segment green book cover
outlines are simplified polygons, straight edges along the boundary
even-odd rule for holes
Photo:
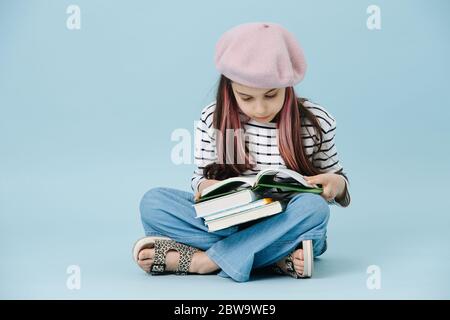
[[[196,203],[205,201],[231,194],[247,189],[256,192],[262,196],[268,192],[272,195],[278,193],[283,194],[289,194],[301,192],[306,192],[318,194],[322,193],[323,189],[321,185],[316,185],[312,186],[308,184],[301,174],[289,169],[283,168],[267,168],[262,170],[255,176],[244,176],[228,178],[204,189],[200,198]],[[279,174],[283,174],[285,177],[279,177]]]

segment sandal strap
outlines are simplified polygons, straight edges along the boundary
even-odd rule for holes
[[[152,264],[150,272],[153,274],[161,274],[165,272],[166,266],[165,261],[166,255],[169,250],[177,249],[177,244],[174,240],[162,239],[155,239],[154,247],[155,249],[154,263]]]
[[[178,275],[187,275],[192,259],[193,254],[198,251],[198,249],[175,241],[171,239],[156,239],[154,246],[155,250],[154,263],[152,264],[150,272],[153,274],[161,274],[165,273],[166,267],[165,259],[168,251],[171,250],[175,250],[179,252],[180,256],[177,269],[174,273]]]
[[[180,255],[178,266],[176,271],[174,272],[178,275],[187,275],[192,259],[194,253],[200,250],[198,250],[198,249],[181,243],[177,243],[177,249]]]
[[[271,270],[276,273],[282,275],[288,274],[293,277],[295,278],[299,278],[299,276],[296,271],[295,271],[293,262],[293,258],[291,254],[290,254],[285,258],[284,262],[286,267],[286,270],[284,270],[275,263],[271,265]]]
[[[287,271],[291,276],[295,278],[299,278],[299,274],[296,272],[294,267],[292,254],[288,254],[288,255],[285,260],[285,263]]]
[[[277,265],[276,263],[272,265],[271,266],[271,270],[276,273],[284,275],[287,274],[295,278],[301,278],[304,276],[299,274],[295,271],[294,263],[293,265],[293,260],[292,251],[291,253],[287,255],[284,261],[286,268],[286,270],[284,270]],[[300,248],[298,246],[296,249]]]
[[[277,273],[282,274],[287,274],[295,278],[307,278],[311,277],[313,269],[313,251],[312,240],[302,240],[296,247],[292,252],[288,254],[284,260],[284,262],[286,269],[285,271],[276,264],[271,265],[271,270]],[[294,259],[292,255],[295,250],[299,249],[299,248],[303,249],[304,261],[305,264],[303,274],[296,273],[293,261]],[[326,247],[326,241],[325,244]]]

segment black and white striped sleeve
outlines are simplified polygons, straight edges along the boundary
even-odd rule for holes
[[[349,181],[338,158],[337,148],[335,144],[336,128],[337,123],[333,116],[329,112],[325,112],[318,117],[322,128],[323,140],[321,148],[313,154],[312,158],[314,166],[322,171],[322,172],[339,174],[345,179],[345,197],[340,201],[333,200],[329,203],[336,204],[341,207],[347,207],[350,203]]]
[[[198,190],[198,184],[207,179],[203,175],[203,168],[210,163],[215,162],[217,158],[215,142],[212,126],[212,120],[215,105],[211,104],[203,109],[200,119],[196,125],[194,143],[195,147],[194,154],[194,162],[196,166],[191,179],[191,188],[195,194]]]

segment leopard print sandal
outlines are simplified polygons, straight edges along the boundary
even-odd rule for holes
[[[308,278],[312,277],[313,269],[313,249],[312,240],[304,240],[294,251],[300,248],[303,249],[304,263],[304,270],[302,274],[296,273],[293,262],[292,251],[285,259],[286,271],[280,268],[276,263],[271,266],[272,271],[278,274],[286,275],[286,274],[294,278]]]
[[[155,251],[154,262],[151,267],[149,273],[153,275],[172,274],[180,275],[197,274],[195,273],[188,272],[192,259],[193,254],[199,250],[190,246],[177,242],[173,240],[163,239],[155,239],[154,245]],[[176,271],[167,271],[165,261],[168,250],[175,250],[179,252],[180,256],[178,264]]]

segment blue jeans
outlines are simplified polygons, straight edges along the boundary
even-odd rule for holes
[[[201,218],[195,218],[194,199],[193,193],[171,188],[157,187],[151,189],[145,193],[140,203],[141,218],[146,236],[166,236],[178,242],[195,247],[204,251],[221,269],[218,275],[224,277],[231,277],[234,281],[243,282],[249,280],[252,269],[269,266],[292,252],[304,240],[313,240],[314,256],[320,256],[326,249],[326,228],[329,218],[330,209],[328,203],[320,195],[308,193],[298,193],[290,199],[285,210],[279,214],[253,221],[248,226],[239,225],[216,231],[210,233]]]

